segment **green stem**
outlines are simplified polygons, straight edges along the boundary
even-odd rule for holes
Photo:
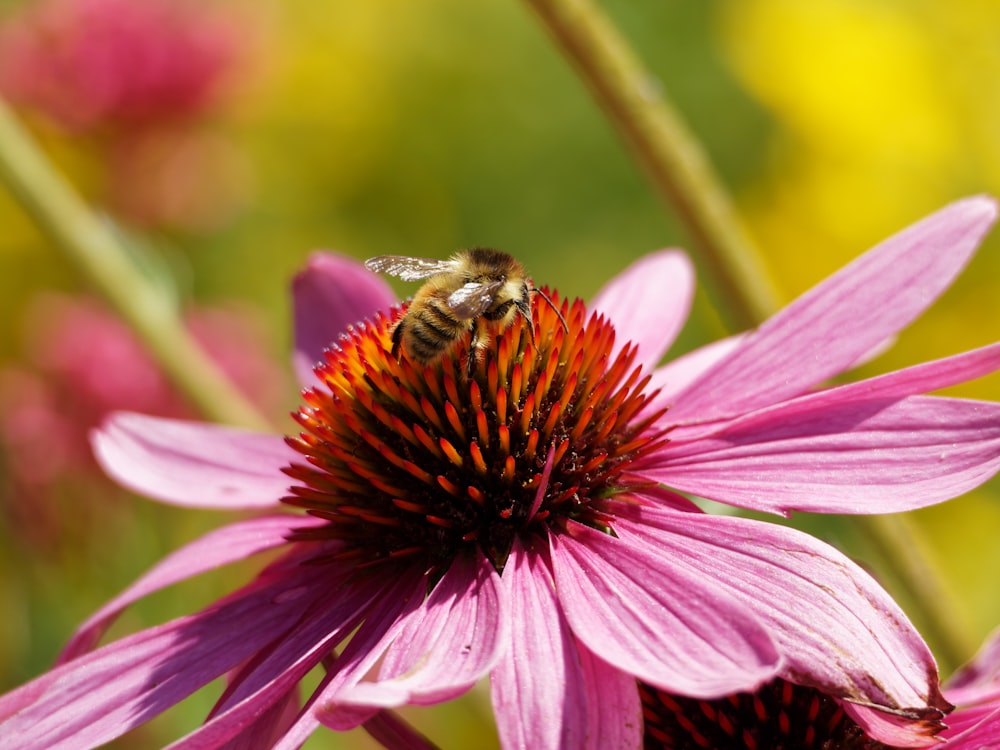
[[[778,295],[760,255],[750,241],[734,208],[698,141],[691,135],[669,101],[658,79],[643,67],[611,22],[588,0],[527,0],[555,38],[640,164],[645,169],[657,193],[683,225],[706,268],[718,303],[732,330],[744,330],[769,317],[779,306]]]
[[[947,673],[968,660],[977,649],[977,643],[963,618],[955,615],[961,611],[955,600],[953,590],[945,585],[930,558],[923,534],[911,515],[905,514],[859,517],[855,519],[856,525],[886,560],[891,573],[910,598],[915,620],[934,647],[935,655],[943,672]]]
[[[544,23],[651,180],[659,196],[683,224],[706,268],[733,331],[755,327],[779,308],[779,298],[762,257],[751,244],[724,187],[715,174],[706,155],[670,103],[658,79],[646,70],[608,18],[589,0],[527,0]],[[923,622],[945,658],[955,664],[963,654],[970,655],[969,640],[948,612],[945,588],[935,568],[927,562],[910,522],[897,515],[865,518],[862,528],[885,557],[899,581],[908,589],[919,621]]]
[[[171,301],[135,267],[114,231],[88,208],[67,182],[55,171],[32,138],[19,124],[5,103],[0,99],[0,178],[46,236],[106,298],[122,318],[135,331],[171,381],[206,417],[221,422],[257,429],[266,429],[269,423],[243,396],[200,347],[178,317]]]
[[[388,710],[382,710],[362,725],[369,735],[383,746],[389,750],[439,750],[438,746],[433,743],[395,713]]]

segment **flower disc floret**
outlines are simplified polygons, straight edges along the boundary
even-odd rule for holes
[[[468,340],[434,363],[423,367],[391,354],[391,334],[405,307],[351,329],[314,369],[321,385],[304,391],[304,404],[295,415],[304,432],[288,441],[309,463],[292,465],[285,471],[301,483],[283,500],[329,522],[325,526],[296,534],[298,539],[338,539],[343,543],[335,556],[356,558],[360,566],[423,555],[430,567],[444,567],[462,550],[477,544],[498,571],[502,571],[514,538],[571,519],[605,530],[610,520],[593,503],[629,488],[621,473],[630,461],[657,444],[660,433],[650,427],[663,412],[641,414],[653,394],[643,393],[649,379],[634,362],[636,349],[630,345],[613,355],[614,329],[603,315],[589,314],[581,300],[570,304],[551,294],[566,324],[549,305],[534,304],[533,335],[519,322],[507,328],[476,362],[471,377],[467,376]]]
[[[640,683],[639,692],[643,706],[644,728],[644,749],[649,750],[704,750],[708,748],[744,748],[748,750],[766,750],[770,748],[837,748],[841,750],[888,750],[887,746],[868,737],[836,700],[816,689],[797,685],[777,678],[753,692],[733,694],[716,700],[703,700],[672,694]]]

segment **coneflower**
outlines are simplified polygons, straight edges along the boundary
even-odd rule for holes
[[[905,746],[927,744],[951,706],[940,691],[934,659],[901,610],[871,577],[831,546],[785,526],[703,512],[678,491],[757,510],[868,513],[906,510],[946,500],[981,484],[1000,467],[1000,408],[998,404],[919,395],[1000,369],[1000,344],[852,384],[814,389],[855,364],[916,317],[950,284],[996,217],[992,200],[972,199],[954,204],[882,244],[794,302],[758,329],[657,368],[687,312],[694,280],[684,255],[667,251],[645,258],[609,284],[590,307],[550,291],[554,306],[534,304],[531,336],[519,320],[505,330],[468,373],[463,347],[424,368],[391,354],[391,329],[401,314],[386,286],[352,261],[318,255],[296,282],[297,363],[314,362],[297,416],[302,432],[289,438],[126,414],[111,417],[93,438],[99,459],[122,484],[167,502],[194,506],[269,509],[272,514],[227,526],[177,552],[83,625],[56,668],[0,699],[1,731],[24,747],[86,747],[106,742],[155,715],[225,673],[229,684],[207,721],[176,746],[206,748],[233,742],[296,748],[319,724],[342,730],[376,719],[383,708],[448,701],[488,675],[501,742],[507,748],[640,748],[651,696],[683,696],[701,706],[782,681],[829,696],[871,739]],[[265,549],[285,550],[252,583],[201,611],[90,650],[122,607],[158,587]],[[300,706],[296,694],[302,677],[322,662],[327,674]]]

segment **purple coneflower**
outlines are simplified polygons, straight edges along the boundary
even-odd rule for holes
[[[901,610],[870,576],[835,549],[799,531],[758,521],[703,513],[679,491],[755,510],[848,513],[894,512],[941,502],[981,484],[1000,467],[1000,404],[919,395],[1000,369],[1000,344],[848,385],[819,387],[869,354],[916,317],[953,281],[997,215],[993,201],[977,198],[954,204],[886,241],[752,331],[656,368],[687,314],[694,279],[684,255],[666,251],[641,260],[608,285],[589,308],[550,292],[567,328],[548,304],[534,304],[532,336],[519,322],[507,329],[466,376],[466,346],[425,368],[391,356],[391,329],[399,315],[388,287],[350,260],[318,255],[295,283],[298,361],[316,362],[297,419],[303,431],[290,440],[217,426],[118,414],[93,439],[101,462],[122,484],[166,502],[189,506],[280,511],[225,527],[173,554],[85,623],[53,670],[0,699],[3,732],[25,747],[81,747],[103,743],[154,716],[218,676],[228,675],[227,687],[205,723],[176,746],[205,748],[236,742],[294,748],[320,724],[342,730],[378,718],[381,708],[448,701],[488,674],[503,747],[639,747],[644,733],[639,685],[708,701],[780,680],[831,695],[868,735],[887,744],[929,745],[950,705],[940,691],[935,662]],[[285,553],[245,587],[199,612],[90,650],[121,608],[157,588],[259,551],[278,548]],[[300,678],[322,662],[327,674],[299,707]]]

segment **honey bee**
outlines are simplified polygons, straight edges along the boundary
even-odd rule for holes
[[[531,293],[538,293],[553,307],[565,329],[565,323],[560,312],[543,292],[531,286],[523,265],[509,254],[490,248],[474,248],[460,251],[447,260],[390,255],[377,256],[366,261],[365,265],[370,271],[396,276],[406,281],[427,280],[414,296],[406,313],[392,331],[392,355],[398,357],[401,348],[411,360],[423,365],[433,363],[454,348],[467,332],[471,332],[467,373],[471,377],[480,352],[494,336],[507,329],[519,315],[526,323],[533,342],[534,336],[530,298]]]

